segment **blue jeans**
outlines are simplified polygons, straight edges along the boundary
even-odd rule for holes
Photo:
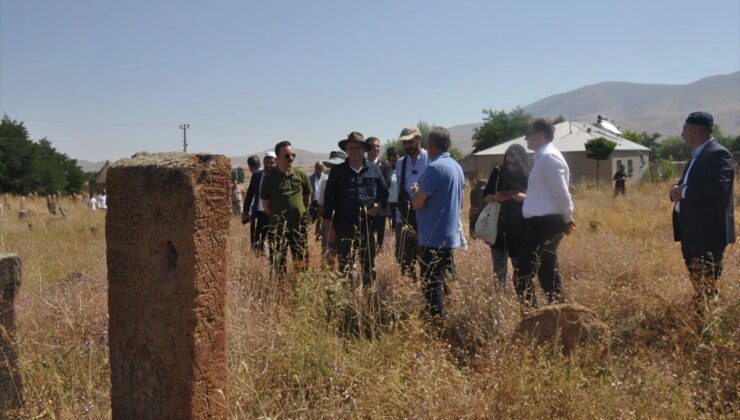
[[[498,250],[491,246],[491,252],[493,264],[494,282],[494,289],[505,292],[508,288],[508,269],[507,262],[508,252]],[[518,258],[511,257],[511,261],[515,272],[517,266]]]

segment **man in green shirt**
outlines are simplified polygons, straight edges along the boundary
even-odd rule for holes
[[[286,270],[286,260],[288,247],[290,249],[297,273],[306,269],[308,261],[307,242],[307,228],[306,211],[310,203],[312,188],[308,177],[304,171],[293,167],[296,155],[290,141],[281,141],[275,147],[275,153],[277,157],[277,169],[265,175],[260,193],[264,209],[269,216],[270,227],[269,231],[271,274],[280,277],[284,277]]]

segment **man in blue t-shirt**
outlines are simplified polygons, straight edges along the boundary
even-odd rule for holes
[[[448,151],[451,144],[449,132],[445,128],[435,127],[428,133],[429,147],[428,152],[430,161],[419,183],[412,186],[412,205],[415,210],[418,228],[418,240],[420,248],[420,266],[424,296],[426,300],[428,310],[433,317],[444,317],[445,276],[454,269],[453,249],[460,246],[460,217],[462,205],[464,185],[464,175],[461,167],[450,155]]]

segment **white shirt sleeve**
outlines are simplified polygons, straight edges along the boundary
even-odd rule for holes
[[[548,156],[544,163],[549,167],[546,173],[550,175],[545,177],[546,182],[554,200],[559,213],[562,217],[564,222],[568,223],[572,221],[572,217],[574,209],[571,195],[569,191],[569,177],[567,165],[552,156]]]
[[[317,199],[319,205],[323,206],[324,204],[324,195],[325,187],[328,179],[328,175],[326,178],[323,178],[318,182],[317,189],[316,193],[318,198]]]

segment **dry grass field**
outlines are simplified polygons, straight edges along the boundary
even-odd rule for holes
[[[391,252],[392,233],[379,259],[378,286],[362,294],[348,295],[335,278],[318,267],[317,243],[312,241],[312,271],[296,279],[294,286],[271,283],[266,260],[253,256],[248,247],[248,227],[233,219],[229,244],[229,288],[228,295],[229,409],[232,418],[403,417],[434,418],[737,418],[740,407],[740,251],[737,246],[727,248],[725,272],[720,284],[721,299],[704,330],[698,332],[691,323],[691,289],[677,244],[672,241],[668,184],[630,184],[627,198],[612,199],[611,190],[577,187],[575,193],[577,232],[563,240],[559,253],[568,301],[592,308],[614,333],[609,351],[585,348],[567,358],[557,353],[514,345],[509,338],[521,315],[513,295],[493,292],[489,247],[473,240],[469,250],[455,253],[459,279],[451,285],[448,326],[442,336],[432,333],[419,318],[422,297],[418,285],[400,277]],[[0,223],[0,252],[18,252],[23,260],[23,281],[17,301],[20,362],[27,391],[27,407],[17,415],[30,418],[110,418],[107,335],[104,212],[89,212],[81,202],[63,201],[68,220],[47,214],[45,199],[27,202],[34,214],[27,220],[18,219],[18,200],[13,198]],[[348,314],[358,314],[352,323]]]

